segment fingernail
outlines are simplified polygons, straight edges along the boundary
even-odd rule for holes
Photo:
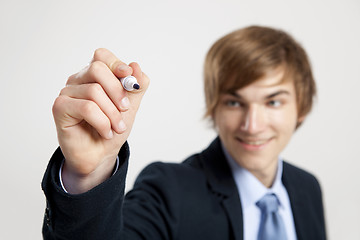
[[[113,133],[111,129],[108,134],[108,139],[112,139],[113,137]]]
[[[121,132],[126,130],[126,126],[123,120],[120,121],[118,127],[119,125],[119,129]]]
[[[130,67],[127,65],[121,64],[123,65],[121,65],[117,68],[121,71],[125,71],[129,69]]]
[[[124,97],[121,101],[120,103],[120,107],[123,109],[128,109],[130,105],[130,101],[129,101],[128,97]]]

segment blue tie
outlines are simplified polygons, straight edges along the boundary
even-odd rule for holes
[[[278,206],[279,204],[278,199],[275,194],[267,194],[255,204],[261,209],[261,219],[259,231],[258,236],[258,240],[287,240],[285,227],[282,219],[278,211]]]

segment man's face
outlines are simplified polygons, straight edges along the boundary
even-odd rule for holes
[[[234,92],[221,95],[213,117],[217,131],[225,147],[234,160],[241,166],[254,174],[258,179],[263,178],[273,178],[276,172],[278,155],[282,151],[289,141],[296,127],[298,120],[295,88],[292,81],[281,82],[283,71],[275,71],[270,73],[263,78],[241,89],[235,90]]]

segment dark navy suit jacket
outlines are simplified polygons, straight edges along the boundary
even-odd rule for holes
[[[49,164],[43,179],[42,186],[47,199],[47,205],[43,227],[43,239],[128,239],[132,240],[143,239],[159,240],[164,239],[189,240],[235,239],[239,240],[243,239],[243,226],[242,209],[237,188],[222,150],[220,141],[217,137],[204,152],[193,155],[180,164],[156,162],[150,165],[143,170],[137,179],[133,189],[124,197],[125,181],[129,155],[129,148],[126,142],[118,154],[121,161],[121,166],[114,176],[88,192],[78,195],[69,195],[64,192],[59,183],[58,172],[63,156],[60,149],[55,152]],[[288,192],[292,208],[297,236],[299,240],[319,240],[326,239],[324,216],[321,190],[319,184],[314,176],[296,167],[284,162],[282,180]]]

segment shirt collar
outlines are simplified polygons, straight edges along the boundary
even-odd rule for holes
[[[281,180],[283,168],[283,161],[279,156],[278,160],[278,164],[276,176],[275,180],[271,188],[266,187],[250,172],[244,168],[243,168],[232,158],[223,145],[222,146],[223,150],[225,154],[227,160],[232,171],[233,176],[236,183],[242,204],[242,208],[246,208],[252,205],[255,205],[265,194],[270,193],[274,193],[278,197],[280,204],[279,208],[284,207],[284,198],[287,197],[285,188]]]

